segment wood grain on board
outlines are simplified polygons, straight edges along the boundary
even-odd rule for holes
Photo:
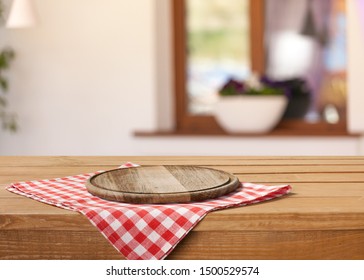
[[[223,171],[207,168],[192,166],[185,166],[168,165],[164,166],[155,166],[114,169],[97,174],[91,177],[86,183],[87,188],[89,192],[104,199],[122,202],[137,203],[170,203],[199,201],[218,197],[233,191],[240,185],[238,179],[233,175]]]

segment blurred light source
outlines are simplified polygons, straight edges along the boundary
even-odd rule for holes
[[[14,0],[12,4],[10,12],[7,20],[6,27],[9,28],[23,28],[32,27],[36,25],[36,15],[34,5],[32,0]]]
[[[313,62],[315,41],[311,37],[302,35],[301,34],[289,31],[282,31],[272,36],[268,60],[268,68],[267,73],[269,77],[278,80],[283,80],[306,76]]]

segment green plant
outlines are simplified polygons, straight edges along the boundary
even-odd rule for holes
[[[13,113],[6,110],[7,105],[6,92],[8,91],[9,85],[6,76],[4,76],[4,72],[9,69],[11,61],[15,58],[15,54],[12,48],[6,47],[0,51],[0,87],[1,91],[0,94],[0,120],[2,123],[2,127],[7,130],[14,131],[17,129],[16,115]],[[0,0],[0,17],[2,20],[3,12],[3,5]]]
[[[10,63],[14,58],[15,55],[13,50],[10,48],[4,48],[0,53],[0,86],[2,93],[1,91],[0,98],[0,118],[2,122],[2,127],[11,131],[15,131],[17,127],[16,119],[16,115],[13,113],[9,112],[6,110],[7,102],[6,97],[5,95],[8,90],[9,87],[7,78],[4,76],[3,72],[9,68],[10,64]]]
[[[269,84],[265,83],[258,79],[258,77],[253,75],[250,79],[244,82],[239,81],[231,79],[219,90],[219,94],[222,96],[248,95],[260,95],[264,96],[273,95],[284,95],[285,91],[281,88],[272,86]]]

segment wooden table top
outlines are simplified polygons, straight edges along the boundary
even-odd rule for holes
[[[282,198],[250,206],[223,210],[209,213],[170,254],[169,259],[364,259],[364,157],[97,157],[61,157],[0,157],[0,259],[121,259],[122,257],[86,218],[80,214],[44,204],[6,191],[5,187],[13,182],[54,178],[114,168],[127,161],[144,165],[191,165],[211,167],[232,173],[244,182],[272,184],[290,184],[293,188],[293,193]]]

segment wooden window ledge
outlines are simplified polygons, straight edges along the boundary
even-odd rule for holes
[[[239,137],[303,137],[307,136],[318,137],[359,137],[361,134],[353,134],[348,132],[345,121],[335,124],[331,124],[324,122],[310,123],[300,120],[284,120],[275,129],[268,133],[262,134],[229,133],[220,128],[202,130],[200,129],[164,131],[136,131],[133,136],[142,137],[185,136],[194,136],[199,137],[204,136]]]

